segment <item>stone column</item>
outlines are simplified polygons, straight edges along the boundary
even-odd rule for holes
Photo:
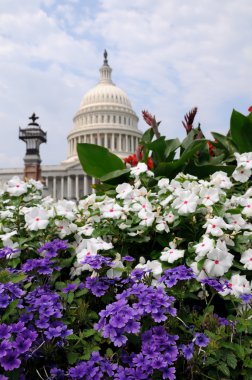
[[[80,176],[76,175],[75,180],[75,194],[76,200],[79,200],[79,177]]]
[[[126,133],[125,137],[126,143],[126,151],[128,154],[129,150],[128,140],[128,136]]]
[[[99,145],[101,145],[101,138],[100,133],[97,133],[97,145],[101,146]]]
[[[64,177],[61,177],[61,199],[64,199]]]
[[[118,149],[121,153],[122,149],[122,135],[120,132],[118,135],[118,141],[119,139],[118,144]]]
[[[134,152],[134,139],[132,135],[131,138],[131,151]]]
[[[84,195],[88,195],[88,179],[86,174],[84,174],[84,188],[83,192],[84,190]]]
[[[67,179],[67,198],[70,199],[72,198],[72,180],[70,176],[68,176]]]
[[[111,143],[111,147],[112,153],[115,149],[115,145],[114,147],[115,143],[115,135],[116,134],[112,133]]]
[[[92,177],[92,184],[93,186],[96,182],[94,177]],[[95,189],[93,187],[92,189],[92,193],[95,193]]]
[[[105,131],[104,138],[104,145],[107,149],[108,147],[108,137],[106,132]]]
[[[57,190],[56,185],[57,185],[56,178],[54,175],[53,180],[53,197],[56,201],[57,194]]]

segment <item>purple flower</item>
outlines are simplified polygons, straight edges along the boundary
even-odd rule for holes
[[[46,243],[39,249],[38,250],[39,253],[43,253],[46,258],[49,258],[56,257],[58,253],[58,251],[62,250],[66,250],[69,246],[67,241],[65,240],[56,239],[54,240]]]
[[[9,247],[3,247],[5,248],[1,248],[0,251],[0,259],[6,259],[6,257],[10,255],[10,256],[14,253],[20,252],[20,250],[18,249],[13,249]]]
[[[65,379],[65,375],[64,371],[55,367],[50,370],[50,375],[52,380],[63,380]]]
[[[78,285],[74,283],[71,283],[69,284],[64,288],[62,290],[63,293],[67,293],[73,291],[75,291],[77,289]]]
[[[205,334],[201,333],[195,333],[194,338],[194,343],[200,347],[206,347],[210,341],[210,340]]]
[[[251,303],[250,302],[252,298],[252,294],[241,294],[240,296],[240,300],[241,298],[242,300],[245,304]]]
[[[21,361],[22,360],[18,359],[16,352],[15,352],[12,350],[8,350],[5,356],[1,358],[0,359],[0,363],[3,368],[7,371],[11,371],[17,368],[21,365]]]
[[[180,347],[180,349],[181,349],[186,360],[188,360],[192,359],[194,351],[194,347],[193,343],[190,343],[187,345],[182,344]]]
[[[80,264],[86,264],[90,265],[91,268],[98,270],[102,268],[103,267],[112,267],[113,265],[113,264],[110,257],[105,257],[99,254],[98,254],[94,256],[86,256],[84,260],[80,262],[82,263]]]
[[[168,288],[170,288],[177,284],[180,281],[188,280],[192,279],[196,277],[191,268],[188,268],[183,265],[180,265],[180,266],[166,270],[163,275],[159,280],[159,282],[163,282]]]
[[[97,297],[100,297],[104,295],[109,288],[110,284],[114,283],[114,280],[111,280],[106,277],[89,277],[91,276],[87,277],[85,283],[85,287],[90,290],[91,293]]]
[[[123,257],[122,260],[123,261],[132,262],[136,260],[131,256],[127,255]]]
[[[201,282],[202,284],[206,285],[206,284],[213,288],[218,292],[224,291],[225,287],[226,287],[224,283],[223,285],[218,279],[214,278],[204,278],[206,279],[202,279]]]

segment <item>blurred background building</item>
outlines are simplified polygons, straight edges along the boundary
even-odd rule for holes
[[[19,138],[26,142],[26,153],[24,159],[24,167],[9,169],[0,169],[0,179],[1,185],[15,175],[21,177],[28,177],[36,179],[43,179],[49,194],[56,199],[79,199],[83,196],[91,193],[95,179],[84,173],[77,156],[77,143],[91,143],[106,147],[111,151],[122,158],[126,157],[135,151],[142,134],[138,127],[138,118],[132,107],[130,101],[125,92],[115,85],[112,80],[111,75],[112,70],[108,63],[107,53],[105,49],[104,56],[104,62],[100,69],[100,79],[97,85],[92,88],[85,94],[73,119],[73,127],[67,137],[68,150],[66,159],[58,165],[40,165],[39,145],[43,142],[46,142],[46,134],[37,122],[38,117],[34,114],[30,117],[32,121],[27,127],[19,130]],[[30,137],[33,129],[33,141]],[[31,143],[35,146],[31,147]]]

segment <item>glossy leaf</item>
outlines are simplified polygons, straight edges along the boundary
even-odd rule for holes
[[[180,145],[181,144],[179,139],[177,137],[176,139],[172,139],[168,140],[165,141],[166,145],[165,152],[164,151],[165,158],[169,161],[173,159],[175,154],[175,152]]]
[[[152,155],[155,160],[155,161],[160,162],[165,160],[165,154],[166,146],[165,137],[163,136],[152,142],[147,144],[148,149],[152,151]]]
[[[252,150],[252,118],[249,116],[245,116],[234,109],[231,116],[231,123],[230,127],[231,137],[237,147],[238,151],[241,153],[247,152],[251,152]]]
[[[109,173],[101,177],[100,179],[102,182],[106,182],[114,184],[119,181],[113,181],[115,180],[122,179],[118,182],[121,183],[128,180],[127,179],[128,177],[127,175],[130,171],[130,169],[128,168],[120,170],[116,170]]]
[[[77,144],[77,150],[80,162],[82,166],[84,171],[89,175],[96,178],[100,178],[115,170],[120,170],[125,169],[125,165],[119,157],[112,153],[107,149],[98,145],[92,144],[82,143],[84,144]]]
[[[218,140],[218,143],[224,148],[231,154],[232,154],[237,151],[237,148],[233,142],[230,138],[219,133],[213,132],[212,133],[213,137],[217,140]]]

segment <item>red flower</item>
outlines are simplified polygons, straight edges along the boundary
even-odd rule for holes
[[[214,149],[215,149],[214,145],[209,141],[207,141],[209,152],[210,156],[213,156],[214,158],[215,154]]]
[[[248,109],[249,112],[252,113],[252,107],[251,105]]]
[[[153,125],[153,124],[155,117],[152,116],[148,111],[144,110],[143,109],[142,114],[144,119],[147,124],[152,127]]]
[[[149,170],[152,170],[154,166],[154,165],[153,161],[151,157],[148,157],[147,164]]]
[[[137,165],[138,163],[138,161],[135,153],[132,155],[127,156],[129,157],[124,158],[124,162],[130,164],[132,167]]]

